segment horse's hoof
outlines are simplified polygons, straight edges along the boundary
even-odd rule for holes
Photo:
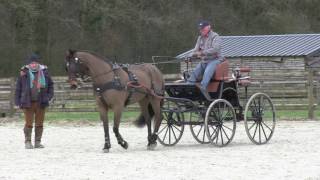
[[[152,144],[151,144],[147,146],[147,149],[150,150],[155,150],[155,149],[157,145],[156,143]]]
[[[109,149],[103,149],[103,153],[109,153]]]
[[[127,142],[125,141],[124,141],[120,144],[124,149],[128,149],[128,145],[129,146]]]

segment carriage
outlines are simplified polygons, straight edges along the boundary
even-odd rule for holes
[[[218,65],[215,73],[212,78],[207,90],[210,97],[204,95],[201,91],[198,84],[190,84],[185,81],[188,75],[188,68],[184,75],[184,81],[166,82],[165,89],[167,95],[164,99],[162,110],[162,115],[163,119],[158,134],[158,140],[162,145],[169,146],[173,146],[179,142],[184,132],[185,126],[189,126],[193,137],[198,142],[202,144],[206,144],[210,143],[215,146],[222,147],[228,145],[232,140],[235,134],[237,121],[243,121],[246,133],[252,142],[259,145],[267,143],[271,138],[274,132],[276,120],[275,119],[275,108],[269,96],[263,93],[255,93],[248,99],[248,87],[250,84],[250,69],[246,67],[237,67],[233,69],[231,77],[229,77],[229,62],[226,58],[223,62]],[[242,106],[240,102],[239,91],[240,88],[244,88],[244,101],[245,106]],[[188,64],[190,61],[186,61]]]

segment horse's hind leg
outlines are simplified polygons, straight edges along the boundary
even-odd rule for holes
[[[119,128],[121,115],[123,108],[123,106],[121,107],[118,106],[113,108],[114,112],[114,124],[113,131],[117,139],[118,143],[119,144],[125,149],[129,148],[128,147],[128,143],[124,140],[119,132]]]
[[[150,137],[149,144],[150,142],[150,148],[148,149],[154,149],[156,147],[157,143],[157,141],[156,143],[158,137],[157,133],[159,129],[161,122],[162,119],[161,114],[161,108],[160,99],[156,99],[156,97],[152,97],[154,98],[149,102],[151,102],[152,108],[154,112],[154,130],[151,136]]]
[[[149,106],[150,106],[149,102],[150,101],[146,98],[139,102],[139,103],[141,110],[141,115],[142,115],[144,119],[146,124],[147,124],[148,134],[148,150],[150,146],[152,144],[151,141],[152,134],[151,123],[151,118],[153,117],[150,117]]]

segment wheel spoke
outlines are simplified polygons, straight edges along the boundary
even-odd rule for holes
[[[165,126],[159,131],[158,130],[158,134],[159,134],[167,127],[169,126],[167,125]]]
[[[221,116],[223,116],[224,112],[226,108],[226,105],[228,104],[224,103],[223,109],[221,111]],[[222,119],[223,119],[224,118],[222,118]]]
[[[261,100],[262,96],[261,96],[258,101],[258,111],[260,115],[261,113]]]
[[[256,133],[258,125],[258,123],[255,127],[255,129],[253,139],[255,138]]]
[[[219,127],[220,131],[219,130],[221,139],[222,146],[224,143],[222,134],[221,127]]]
[[[211,140],[214,134],[215,136],[217,132],[217,128],[213,128],[212,126],[213,132],[210,136],[210,138]]]
[[[169,126],[169,144],[171,144],[171,132],[172,128],[173,127]]]
[[[214,119],[217,121],[219,120],[218,115],[216,113],[216,109],[215,109],[212,111]]]
[[[261,128],[266,140],[268,140],[267,136],[266,135],[265,131],[262,124],[261,123]]]
[[[205,141],[205,133],[206,133],[204,129],[203,131],[203,138],[202,139],[204,143]]]
[[[177,127],[174,125],[172,126],[181,133],[181,130]]]
[[[272,129],[266,124],[265,123],[263,120],[262,122],[272,133]]]
[[[233,131],[233,129],[231,129],[231,128],[226,126],[223,124],[222,126],[230,130],[231,131]]]
[[[165,114],[167,120],[169,120],[168,113],[167,112],[163,113]]]
[[[166,131],[162,141],[164,142],[166,138],[166,136],[170,127],[168,126],[167,130]]]
[[[201,126],[196,136],[198,137],[203,127],[203,125],[199,125]]]
[[[250,131],[252,127],[257,123],[255,122],[250,126],[251,127],[247,129]]]
[[[262,106],[262,112],[264,112],[266,107],[266,100],[268,103],[268,100],[264,98],[263,97]]]
[[[261,144],[261,127],[260,129],[261,124],[259,122],[259,141]]]
[[[217,112],[218,110],[218,119],[217,119],[220,123],[221,119],[221,114],[220,107],[220,103],[218,103]]]
[[[217,128],[217,133],[216,140],[216,144],[218,144],[219,134],[219,128]]]
[[[228,112],[226,113],[222,119],[222,121],[226,119],[228,117],[230,116],[227,116],[231,114],[229,113],[232,113],[228,107]]]
[[[230,139],[226,132],[225,131],[223,127],[222,129],[223,133],[224,133],[228,140],[229,142]]]
[[[173,129],[172,128],[172,132],[174,136],[176,142],[177,138],[177,137]]]

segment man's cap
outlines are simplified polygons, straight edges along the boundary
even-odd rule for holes
[[[202,29],[207,26],[211,24],[207,21],[205,20],[203,20],[198,23],[198,28],[201,29]]]

